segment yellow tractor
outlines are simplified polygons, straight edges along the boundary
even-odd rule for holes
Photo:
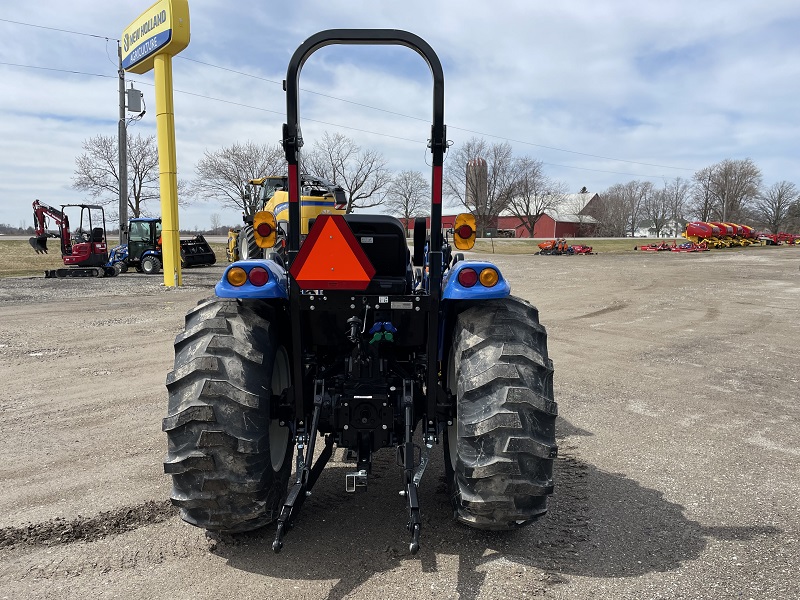
[[[344,190],[339,186],[321,178],[303,175],[301,181],[300,215],[301,219],[301,235],[308,235],[309,223],[322,214],[345,214],[347,202]],[[277,221],[278,231],[286,231],[289,210],[288,187],[288,178],[284,176],[272,176],[249,180],[251,194],[257,195],[256,212],[267,211],[273,214]],[[253,222],[254,216],[244,216],[244,226],[237,232],[231,229],[228,240],[228,257],[230,261],[264,258],[264,249],[257,245]]]

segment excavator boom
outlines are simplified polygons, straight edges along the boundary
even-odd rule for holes
[[[48,237],[59,237],[68,240],[70,231],[69,220],[66,214],[62,211],[52,207],[36,199],[33,203],[33,220],[35,233],[35,237],[29,238],[29,242],[35,251],[39,254],[47,254],[47,241]],[[53,218],[59,228],[59,234],[47,234],[47,218]]]

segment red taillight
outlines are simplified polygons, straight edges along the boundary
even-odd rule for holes
[[[255,267],[250,270],[248,277],[250,283],[256,286],[262,286],[266,284],[269,279],[268,272],[264,269],[260,267]]]
[[[475,285],[478,280],[478,276],[477,272],[473,269],[469,268],[464,268],[459,272],[458,277],[458,281],[462,286],[467,287],[471,287]]]
[[[268,237],[273,233],[273,229],[269,223],[262,223],[257,226],[256,230],[258,234],[262,237]]]
[[[474,233],[472,228],[468,225],[463,225],[458,228],[456,233],[460,238],[465,239],[469,239]]]

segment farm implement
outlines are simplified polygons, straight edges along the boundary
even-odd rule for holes
[[[662,251],[669,251],[675,247],[675,243],[669,244],[666,242],[662,242],[658,244],[651,244],[637,248],[641,251],[657,252]]]
[[[543,255],[582,255],[593,254],[593,247],[584,245],[568,245],[564,238],[546,241],[538,244],[540,250],[534,254]]]
[[[671,252],[681,252],[685,253],[707,251],[709,250],[708,245],[704,242],[697,243],[690,241],[677,245],[673,245],[670,249]]]
[[[728,248],[737,246],[741,247],[760,243],[757,235],[752,227],[733,223],[715,222],[702,222],[698,221],[688,223],[682,237],[696,244],[705,243],[708,248]]]
[[[800,235],[791,234],[789,233],[782,232],[780,233],[759,233],[758,238],[761,242],[767,245],[781,245],[783,244],[793,246],[800,246]]]

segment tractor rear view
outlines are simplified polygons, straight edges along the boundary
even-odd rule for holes
[[[185,330],[176,337],[174,369],[166,376],[170,402],[163,427],[169,441],[164,471],[172,476],[172,499],[185,521],[211,531],[237,533],[275,523],[274,551],[281,551],[286,533],[337,447],[354,465],[345,477],[343,494],[367,489],[374,452],[395,449],[403,476],[399,492],[406,509],[410,553],[418,552],[422,522],[419,489],[434,446],[442,446],[452,511],[456,520],[479,529],[510,530],[524,526],[546,514],[556,453],[552,363],[548,355],[545,329],[534,306],[510,294],[510,286],[496,265],[455,255],[442,226],[442,166],[447,143],[444,115],[444,78],[438,57],[424,39],[399,30],[329,30],[312,36],[292,55],[286,77],[287,118],[282,137],[288,165],[288,221],[285,241],[278,233],[278,218],[268,209],[253,216],[254,240],[265,253],[264,259],[237,261],[227,267],[213,297],[201,302],[186,317]],[[416,219],[413,251],[409,251],[402,222],[387,215],[319,214],[303,240],[300,157],[303,142],[298,120],[299,73],[308,56],[329,44],[394,44],[412,48],[429,64],[433,78],[433,116],[429,144],[432,154],[432,197],[429,220]],[[471,249],[475,239],[475,217],[464,213],[456,219],[452,242],[459,251]]]

